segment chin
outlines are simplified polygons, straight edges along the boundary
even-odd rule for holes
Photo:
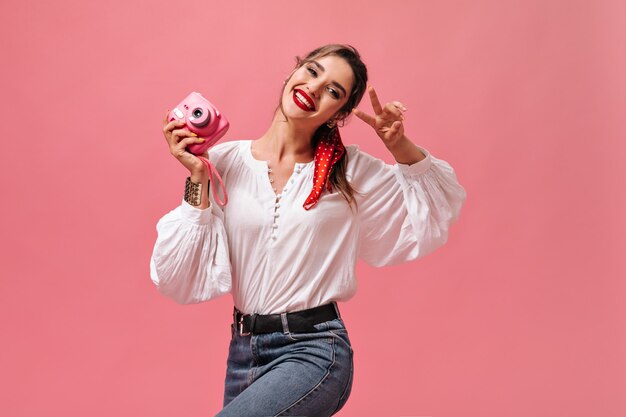
[[[305,113],[298,107],[294,103],[290,103],[283,98],[282,107],[282,111],[284,115],[288,120],[296,122],[306,122],[306,124],[314,123],[317,118],[317,112]],[[289,96],[286,98],[291,99]]]

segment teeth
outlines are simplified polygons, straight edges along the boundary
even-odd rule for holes
[[[296,92],[296,97],[304,104],[311,109],[313,108],[312,104],[301,94],[298,92]]]
[[[303,95],[296,91],[295,94],[298,99],[310,109],[313,110],[313,106]]]

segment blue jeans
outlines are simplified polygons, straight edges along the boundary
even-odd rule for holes
[[[232,337],[230,344],[225,385],[224,407],[215,417],[266,417],[273,416],[324,417],[333,415],[343,407],[351,392],[353,371],[353,353],[347,331],[342,320],[340,318],[314,325],[317,331],[310,333],[293,333],[284,327],[282,332],[241,336],[233,324],[231,325]]]

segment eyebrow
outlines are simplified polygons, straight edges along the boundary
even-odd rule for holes
[[[347,93],[345,89],[342,85],[335,81],[332,81],[331,83],[338,88],[343,92],[344,96],[348,94]],[[314,64],[323,72],[325,71],[325,69],[321,64],[314,60],[310,61]]]

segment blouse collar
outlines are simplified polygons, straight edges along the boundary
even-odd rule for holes
[[[266,172],[268,168],[268,161],[255,159],[252,154],[251,147],[252,140],[242,140],[240,143],[240,150],[243,156],[244,161],[252,168],[256,170]],[[308,167],[313,167],[315,160],[305,163],[295,163],[294,170],[298,169],[302,170]]]

